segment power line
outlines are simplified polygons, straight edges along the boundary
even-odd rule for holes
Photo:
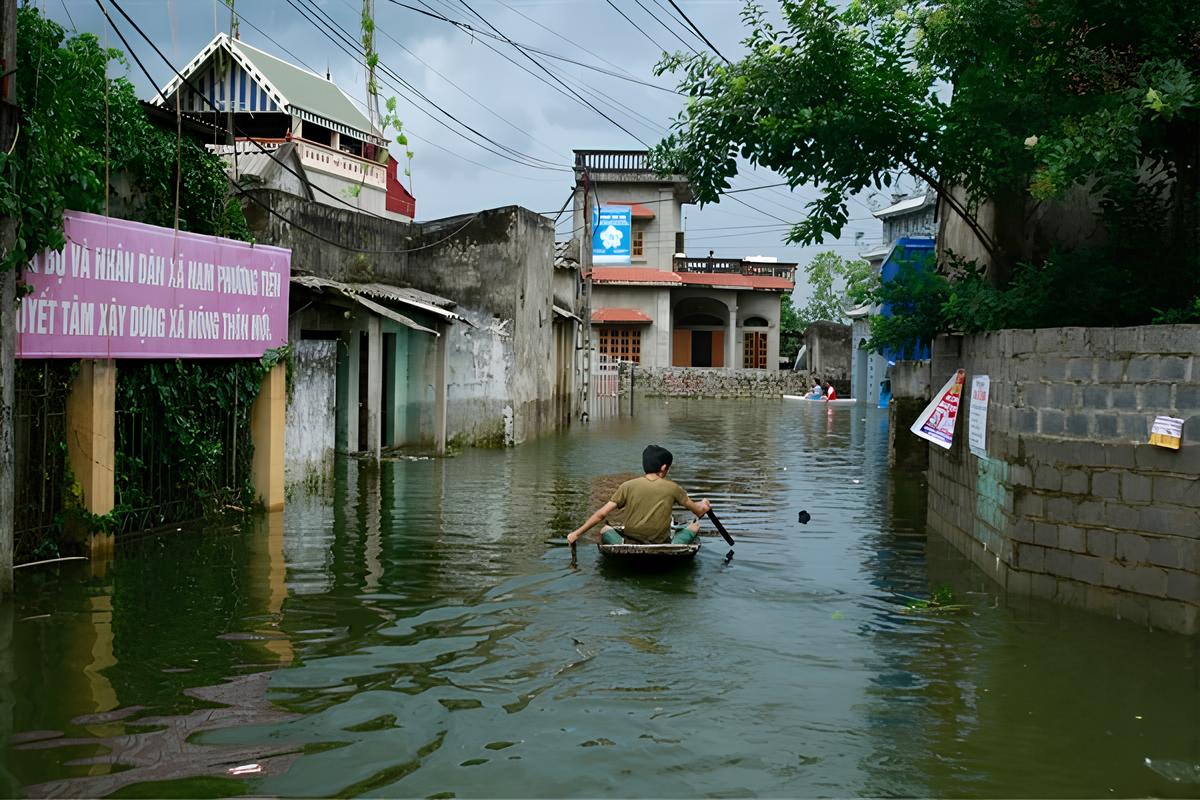
[[[468,23],[453,19],[431,10],[424,10],[397,0],[388,0],[393,4],[426,16],[446,22],[464,31],[504,42],[524,51],[534,52],[545,57],[572,64],[610,76],[664,92],[679,95],[679,91],[610,70],[537,47],[512,41],[503,35],[486,20],[471,9],[472,13],[496,32],[493,33],[474,27]]]
[[[561,84],[566,85],[536,59],[531,56],[526,50],[503,34],[497,27],[472,8],[465,0],[458,0],[462,5],[499,35],[509,44],[518,50],[529,60]],[[570,92],[581,102],[599,115],[649,149],[648,144],[589,101],[584,98],[576,92],[567,87]]]
[[[677,33],[644,5],[640,0],[634,0],[635,3],[662,27],[679,41],[685,48],[698,55],[697,51]]]
[[[469,125],[434,101],[381,61],[377,67],[385,77],[390,77],[401,84],[408,93],[424,101],[450,120],[499,150],[488,147],[474,141],[415,103],[414,108],[459,137],[480,148],[525,167],[550,171],[571,171],[567,167],[524,153],[498,141]],[[358,55],[358,45],[344,28],[310,0],[286,0],[304,16],[304,11],[295,5],[302,1],[319,13],[319,18],[306,17],[322,34],[358,64],[365,67],[365,63]],[[386,86],[395,89],[394,85],[384,80]]]
[[[679,14],[683,19],[708,46],[715,53],[728,65],[732,66],[732,62],[721,53],[716,47],[690,18],[683,11],[676,2],[676,0],[667,0],[670,4]]]
[[[669,51],[660,44],[621,10],[612,0],[606,0],[607,4],[656,47],[662,53],[666,53]]]
[[[375,29],[432,73],[442,79],[499,120],[519,133],[529,136],[531,140],[541,145],[548,151],[554,153],[558,152],[555,147],[534,137],[527,131],[514,124],[506,117],[491,108],[430,64],[377,24]],[[349,0],[343,0],[343,4],[353,10],[354,7]]]
[[[438,240],[413,248],[382,250],[368,250],[338,242],[303,226],[276,211],[235,182],[230,179],[230,184],[233,189],[269,214],[285,223],[291,228],[302,232],[314,238],[347,251],[375,255],[391,255],[415,252],[433,247],[454,237],[474,221],[483,212],[477,212],[469,217],[460,227]],[[129,56],[133,58],[152,86],[157,84],[136,52],[110,17],[103,2],[109,2],[168,66],[184,86],[203,97],[215,111],[216,106],[201,93],[179,72],[156,44],[125,11],[117,0],[95,0],[104,16],[123,43]]]

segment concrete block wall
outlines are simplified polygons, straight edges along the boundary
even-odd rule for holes
[[[991,379],[986,458],[974,456],[965,443],[971,412],[964,400],[952,449],[929,447],[929,526],[949,539],[1009,591],[1051,599],[1165,629],[1195,634],[1200,630],[1200,325],[1127,328],[1069,328],[1003,331],[977,335],[941,337],[934,343],[932,383],[940,386],[957,368],[966,368],[968,385],[973,374],[988,374]],[[1177,452],[1149,445],[1149,427],[1158,414],[1185,418],[1183,448]]]

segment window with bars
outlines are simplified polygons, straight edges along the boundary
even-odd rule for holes
[[[640,363],[641,328],[636,327],[604,326],[599,328],[599,342],[598,351],[600,355],[604,355],[619,360]]]
[[[632,234],[631,251],[632,257],[644,257],[644,230],[634,230]]]
[[[767,369],[767,332],[745,332],[743,342],[743,367],[750,369]]]

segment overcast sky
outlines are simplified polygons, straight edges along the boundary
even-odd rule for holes
[[[510,149],[563,168],[570,168],[573,149],[636,149],[659,142],[683,102],[677,95],[542,56],[536,57],[623,128],[536,78],[546,74],[509,45],[472,34],[388,0],[375,0],[380,62],[459,119]],[[670,89],[675,87],[670,76],[655,78],[652,70],[662,51],[705,46],[668,13],[668,0],[529,0],[465,0],[477,13],[514,41]],[[456,125],[389,76],[381,75],[380,96],[394,96],[414,153],[413,178],[419,220],[514,204],[541,212],[558,210],[571,192],[573,174],[513,163],[448,130]],[[867,209],[887,204],[888,198],[855,198],[850,207],[851,220],[841,239],[808,249],[783,245],[784,221],[797,221],[813,191],[778,189],[740,193],[707,208],[685,207],[688,254],[705,255],[710,248],[720,257],[771,256],[803,265],[824,248],[849,256],[879,244],[881,225]],[[364,68],[332,42],[309,3],[315,4],[357,39],[361,0],[237,0],[243,41],[331,78],[361,106],[366,94]],[[117,0],[179,68],[186,64],[219,30],[228,31],[230,14],[221,0]],[[733,59],[740,52],[742,0],[676,0],[682,9],[723,54]],[[69,30],[89,31],[123,49],[115,33],[107,31],[95,0],[38,0],[45,12]],[[172,71],[114,11],[109,12],[161,87]],[[458,0],[399,0],[486,29],[486,25]],[[733,184],[738,188],[778,182],[776,174],[760,171],[741,175]],[[146,99],[156,93],[131,60],[128,76]],[[570,233],[569,212],[558,223],[560,238]],[[798,273],[797,300],[808,294]]]

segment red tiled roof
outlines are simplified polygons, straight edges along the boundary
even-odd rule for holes
[[[651,318],[639,309],[623,307],[607,307],[597,309],[592,312],[591,319],[592,323],[617,323],[640,324],[649,324],[653,322]]]
[[[652,219],[656,216],[654,211],[645,205],[637,203],[613,201],[605,202],[605,206],[629,206],[631,209],[631,217],[634,219]]]
[[[672,285],[670,286],[694,285],[754,290],[791,291],[795,285],[793,281],[784,278],[765,276],[751,276],[732,273],[716,273],[678,272],[637,267],[597,267],[592,270],[593,281],[599,283]]]

